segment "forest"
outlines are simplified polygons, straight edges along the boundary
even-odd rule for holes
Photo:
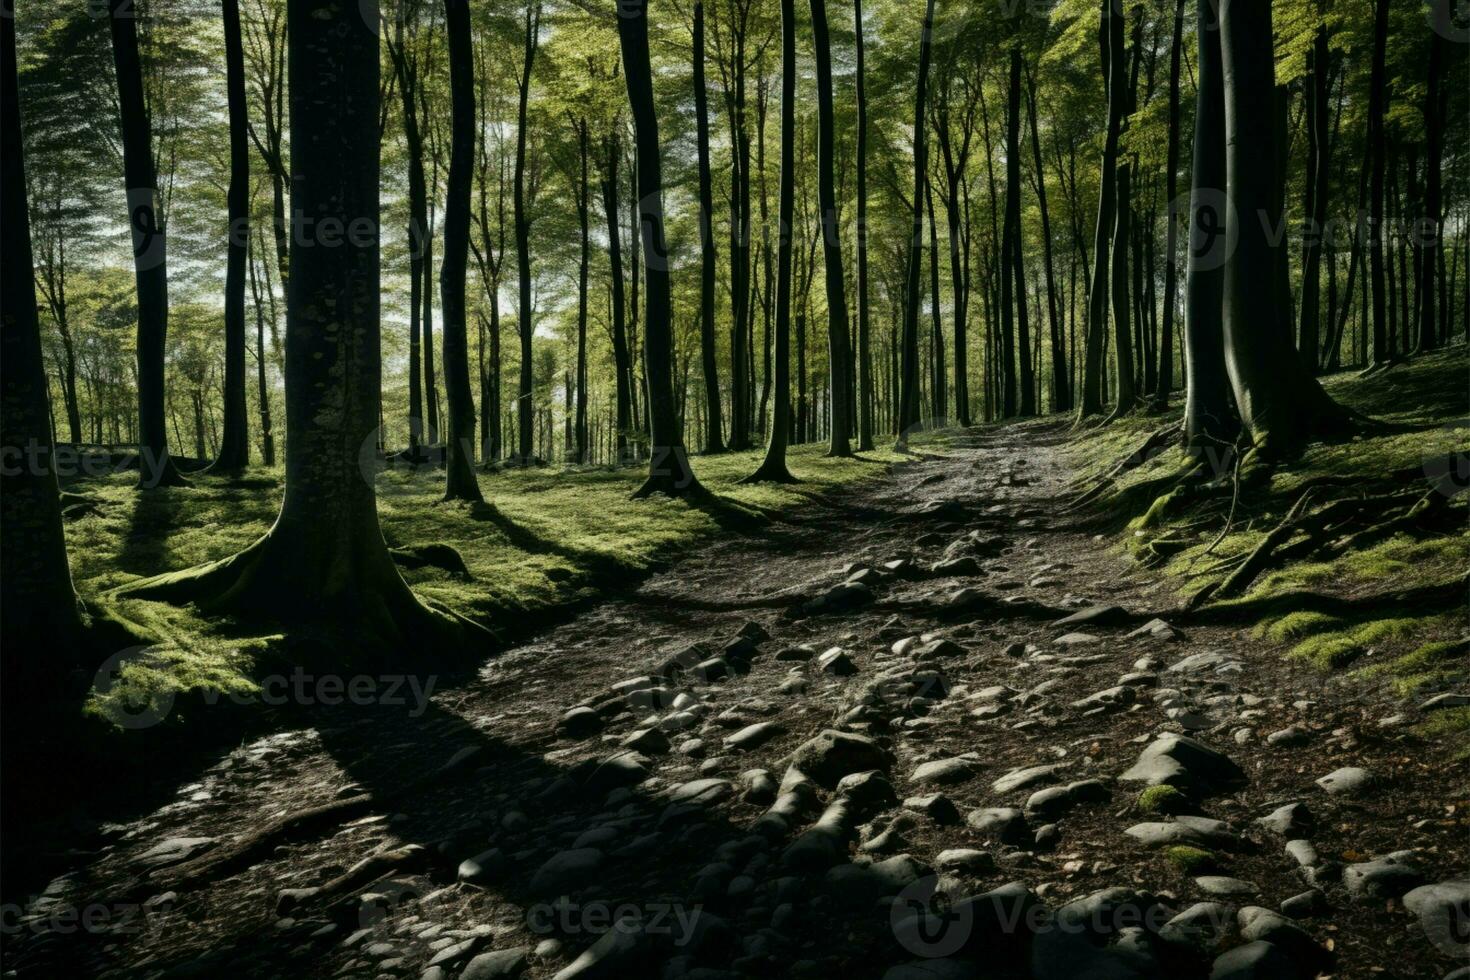
[[[0,969],[25,976],[802,977],[1459,977],[1470,954],[1470,752],[1470,442],[1470,19],[1452,0],[615,0],[0,0],[4,226],[0,446]]]

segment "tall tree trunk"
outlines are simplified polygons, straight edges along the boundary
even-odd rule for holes
[[[934,0],[927,0],[919,50],[918,76],[916,85],[914,125],[914,173],[911,230],[907,265],[902,332],[901,383],[897,444],[900,449],[906,446],[908,433],[920,423],[918,319],[923,226],[923,193],[927,164],[925,113],[934,8]]]
[[[1440,95],[1444,40],[1449,28],[1449,3],[1445,0],[1434,0],[1431,15],[1435,20],[1431,32],[1426,91],[1422,111],[1426,133],[1426,168],[1423,223],[1416,231],[1422,243],[1422,260],[1419,272],[1418,290],[1420,295],[1418,351],[1427,351],[1439,346],[1439,316],[1437,312],[1436,274],[1443,261],[1442,236],[1442,164],[1445,111],[1445,104]]]
[[[517,256],[519,299],[518,324],[520,339],[520,364],[518,398],[518,435],[517,454],[520,464],[530,464],[535,456],[532,443],[534,408],[532,396],[533,382],[532,340],[534,333],[529,237],[530,221],[527,209],[525,178],[528,102],[532,74],[539,34],[540,8],[539,0],[533,0],[527,6],[525,23],[523,67],[519,82],[516,153],[514,171],[514,219]]]
[[[875,398],[872,362],[868,293],[867,214],[866,168],[867,164],[867,110],[865,79],[862,0],[854,0],[854,19],[856,62],[856,100],[857,122],[856,147],[856,217],[858,348],[858,451],[868,451],[874,448],[874,410]]]
[[[258,255],[260,265],[265,266],[267,261],[264,256],[264,241],[262,235],[256,234],[254,247],[247,255],[252,298],[256,316],[256,329],[257,395],[261,432],[262,455],[264,464],[269,467],[274,466],[276,461],[266,363],[266,305],[263,300],[258,276],[256,271]],[[270,305],[272,318],[274,315],[274,301]],[[267,282],[267,290],[271,288]]]
[[[1035,169],[1035,177],[1042,228],[1042,240],[1052,368],[1052,398],[1051,407],[1054,412],[1068,411],[1071,406],[1066,356],[1060,319],[1060,303],[1058,297],[1053,263],[1051,231],[1036,101],[1036,85],[1034,75],[1028,73],[1028,109]]]
[[[838,222],[834,168],[835,134],[830,37],[824,0],[809,0],[815,51],[818,119],[818,199],[823,247],[828,323],[828,370],[831,412],[828,456],[851,456],[848,381],[849,358],[844,273]]]
[[[7,630],[3,656],[5,712],[59,695],[68,672],[81,652],[82,624],[67,557],[58,488],[48,392],[37,311],[19,103],[14,16],[8,7],[0,21],[0,127],[9,135],[10,147],[0,158],[0,205],[6,217],[0,225],[0,266],[5,277],[0,289],[0,407],[0,443],[24,455],[0,468],[0,527],[6,543],[0,551],[0,614]]]
[[[701,247],[701,298],[700,315],[701,361],[704,378],[706,408],[704,452],[716,455],[725,451],[722,429],[721,405],[715,337],[716,254],[713,235],[713,202],[705,63],[704,0],[696,0],[693,15],[693,52],[700,215],[699,228]]]
[[[689,466],[687,454],[678,430],[673,389],[672,367],[673,347],[669,263],[663,215],[660,152],[648,41],[647,0],[625,0],[617,26],[635,135],[638,205],[644,255],[644,355],[650,435],[650,475],[634,496],[662,493],[674,497],[703,491]]]
[[[1383,234],[1384,230],[1385,164],[1386,71],[1385,65],[1388,24],[1389,0],[1375,0],[1375,16],[1374,39],[1371,64],[1368,133],[1371,158],[1369,167],[1370,179],[1369,260],[1372,295],[1372,360],[1375,365],[1383,363],[1388,357],[1387,292],[1385,277]]]
[[[1154,410],[1161,412],[1167,409],[1173,386],[1173,339],[1177,300],[1177,236],[1179,221],[1176,204],[1180,149],[1180,70],[1184,25],[1184,0],[1175,0],[1170,62],[1169,105],[1169,128],[1166,173],[1166,251],[1162,330],[1160,342],[1158,383],[1153,404]]]
[[[1227,187],[1235,208],[1234,249],[1224,265],[1224,347],[1226,364],[1242,422],[1252,438],[1255,452],[1266,458],[1289,458],[1299,453],[1312,436],[1343,427],[1347,419],[1291,349],[1288,311],[1281,308],[1274,289],[1262,287],[1278,280],[1277,264],[1286,262],[1285,242],[1272,243],[1269,229],[1279,226],[1284,170],[1277,165],[1263,166],[1262,161],[1278,161],[1277,127],[1269,108],[1276,98],[1270,3],[1266,0],[1223,0],[1220,10],[1220,38],[1225,89],[1225,132]]]
[[[475,76],[468,0],[444,0],[445,26],[448,47],[451,105],[451,154],[446,184],[445,217],[440,277],[445,382],[448,401],[448,423],[445,444],[446,485],[444,499],[484,502],[474,470],[475,410],[470,385],[465,292],[469,245],[471,198],[476,137]]]
[[[288,431],[285,490],[280,515],[266,535],[244,551],[217,562],[129,585],[128,595],[174,602],[194,601],[207,612],[226,610],[276,621],[328,623],[351,644],[355,664],[363,663],[365,646],[398,663],[405,648],[463,652],[466,637],[489,638],[481,629],[421,605],[397,572],[379,528],[375,499],[376,431],[380,423],[379,69],[376,2],[348,7],[325,0],[288,0],[293,207],[303,228],[345,228],[339,248],[292,248],[291,294],[288,306],[286,376]]]
[[[1021,224],[1020,190],[1021,186],[1020,115],[1022,58],[1020,48],[1016,46],[1011,49],[1008,96],[1007,169],[1007,207],[1012,227],[1012,272],[1015,278],[1017,360],[1019,369],[1020,401],[1017,412],[1022,416],[1032,416],[1037,412],[1034,371],[1031,352]]]
[[[1219,35],[1217,0],[1199,0],[1197,24],[1197,88],[1190,209],[1190,232],[1186,292],[1185,368],[1186,380],[1185,445],[1187,455],[1223,461],[1237,431],[1231,400],[1230,383],[1224,360],[1223,307],[1224,267],[1229,247],[1226,231],[1230,210],[1226,192],[1224,80]]]
[[[1325,25],[1319,25],[1308,60],[1309,90],[1306,94],[1306,121],[1308,141],[1308,154],[1305,201],[1306,222],[1302,263],[1303,273],[1297,349],[1307,370],[1315,374],[1319,359],[1320,267],[1323,244],[1322,239],[1327,213],[1330,167],[1328,84],[1329,58]]]
[[[166,229],[159,212],[159,195],[152,151],[151,126],[144,93],[143,74],[137,35],[137,11],[131,0],[109,0],[112,42],[121,120],[122,151],[137,293],[137,384],[139,411],[138,458],[141,488],[188,485],[169,456],[166,427],[165,368],[168,309]]]
[[[244,61],[238,0],[222,0],[223,32],[225,45],[230,157],[230,179],[227,195],[228,211],[227,260],[224,303],[225,355],[223,430],[218,454],[213,465],[214,472],[237,473],[249,463],[246,393],[245,340],[245,268],[249,238],[249,146]]]
[[[1099,201],[1094,242],[1094,263],[1089,291],[1082,398],[1079,413],[1082,418],[1103,411],[1102,359],[1108,315],[1110,271],[1110,245],[1116,224],[1117,156],[1121,125],[1126,106],[1126,74],[1123,55],[1125,23],[1123,10],[1111,0],[1102,0],[1100,23],[1100,42],[1103,72],[1107,93],[1107,124],[1099,183]]]
[[[761,465],[741,482],[748,483],[765,482],[796,483],[786,464],[786,450],[791,428],[790,393],[790,337],[793,249],[795,112],[794,107],[796,81],[795,28],[794,0],[781,0],[782,54],[780,129],[780,167],[777,220],[777,278],[775,286],[775,373],[772,410],[766,453]]]
[[[602,192],[607,229],[610,269],[612,337],[615,373],[616,423],[615,444],[617,465],[622,465],[629,461],[628,437],[632,424],[630,379],[631,371],[625,316],[624,280],[621,254],[620,211],[617,168],[621,153],[616,136],[610,136],[605,142],[605,169],[602,181]]]
[[[587,463],[589,454],[587,372],[588,289],[590,265],[590,202],[589,163],[590,141],[588,124],[584,117],[577,122],[580,175],[577,200],[580,237],[578,280],[577,344],[575,422],[574,428],[575,446],[574,460],[581,465]]]
[[[939,282],[939,253],[933,196],[932,179],[925,179],[925,191],[930,243],[929,258],[931,289],[931,304],[933,329],[931,335],[932,366],[931,381],[931,409],[935,427],[941,426],[947,415],[946,369]]]
[[[409,330],[409,407],[408,432],[410,456],[417,460],[423,442],[424,412],[422,385],[422,315],[425,286],[425,260],[427,209],[422,140],[419,125],[417,91],[419,82],[416,60],[410,56],[405,37],[405,18],[399,15],[395,18],[394,41],[387,45],[401,95],[408,175],[408,201],[409,219],[407,231],[410,265]]]

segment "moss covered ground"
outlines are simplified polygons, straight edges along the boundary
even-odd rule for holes
[[[1334,399],[1390,427],[1340,442],[1315,444],[1293,464],[1252,472],[1234,492],[1234,467],[1228,459],[1215,467],[1219,476],[1212,493],[1180,489],[1179,479],[1190,467],[1173,443],[1144,464],[1115,477],[1115,485],[1087,505],[1084,513],[1123,550],[1162,573],[1182,603],[1211,583],[1219,583],[1252,552],[1298,500],[1309,483],[1325,486],[1311,507],[1342,496],[1428,489],[1449,455],[1470,449],[1470,358],[1463,346],[1365,377],[1348,371],[1322,379]],[[1432,526],[1411,528],[1365,546],[1327,554],[1319,552],[1265,572],[1241,595],[1209,604],[1213,615],[1253,627],[1255,638],[1328,671],[1351,670],[1357,679],[1385,682],[1406,698],[1463,684],[1470,672],[1465,593],[1462,588],[1470,557],[1463,495]],[[1182,418],[1182,404],[1163,414],[1125,417],[1105,426],[1082,430],[1068,447],[1079,490],[1093,486],[1152,433]],[[1434,724],[1466,727],[1466,717],[1443,711]]]
[[[695,458],[695,470],[712,497],[699,505],[665,498],[629,499],[644,477],[644,468],[527,468],[480,474],[483,493],[499,514],[493,521],[473,521],[461,506],[441,504],[442,472],[385,471],[377,476],[381,525],[389,547],[405,549],[446,544],[461,556],[466,573],[430,565],[401,571],[418,595],[432,599],[507,636],[548,621],[559,612],[627,586],[688,548],[721,533],[754,533],[774,515],[803,505],[840,487],[884,475],[901,457],[885,449],[844,460],[824,457],[825,445],[792,447],[787,458],[799,485],[740,485],[737,481],[755,469],[763,454],[757,451]],[[279,627],[202,616],[193,608],[109,596],[110,591],[138,579],[227,557],[252,543],[268,529],[278,510],[283,482],[283,470],[256,467],[242,481],[194,473],[191,487],[138,492],[131,473],[74,482],[64,489],[85,498],[65,527],[78,594],[96,611],[127,624],[135,634],[156,641],[145,650],[126,651],[105,690],[92,690],[92,709],[111,717],[161,695],[249,693],[259,665],[280,639]]]

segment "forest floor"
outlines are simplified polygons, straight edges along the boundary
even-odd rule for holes
[[[166,802],[79,835],[65,871],[6,906],[3,969],[27,976],[551,978],[946,977],[1435,977],[1470,972],[1470,803],[1463,511],[1398,525],[1360,549],[1274,567],[1236,597],[1185,608],[1189,596],[1240,566],[1308,482],[1326,473],[1365,483],[1415,464],[1428,488],[1445,445],[1463,450],[1464,349],[1366,379],[1332,379],[1337,397],[1418,429],[1314,450],[1299,466],[1156,508],[1179,466],[1170,452],[1118,474],[1090,508],[1074,502],[1168,416],[1079,432],[1057,419],[937,434],[881,478],[826,488],[796,509],[768,509],[758,529],[727,528],[631,587],[512,644],[467,676],[403,675],[395,696],[306,704],[164,788]]]

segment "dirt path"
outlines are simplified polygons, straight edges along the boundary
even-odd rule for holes
[[[441,686],[423,676],[397,688],[407,708],[315,708],[314,725],[245,744],[146,819],[112,829],[112,842],[5,919],[5,967],[19,976],[644,977],[1204,977],[1242,961],[1240,976],[1310,976],[1318,969],[1346,977],[1444,976],[1466,957],[1437,921],[1464,939],[1470,903],[1462,883],[1401,903],[1410,886],[1463,876],[1467,865],[1465,777],[1446,749],[1406,733],[1417,709],[1288,665],[1241,626],[1140,627],[1175,599],[1108,545],[1070,526],[1057,505],[1067,479],[1056,430],[1032,425],[983,436],[815,505],[751,537],[731,537],[695,551],[640,587],[488,662],[475,678]],[[274,840],[238,874],[177,880],[177,859],[218,852],[283,815],[372,795],[343,818]],[[1156,794],[1162,813],[1139,808],[1140,782],[1118,780],[1144,753],[1184,794]],[[1359,795],[1328,793],[1313,781],[1350,765],[1376,777]],[[1225,758],[1160,741],[1168,732],[1192,734]],[[1256,821],[1295,802],[1283,834]],[[1200,848],[1171,854],[1140,835]],[[1053,625],[1078,610],[1092,622]]]

